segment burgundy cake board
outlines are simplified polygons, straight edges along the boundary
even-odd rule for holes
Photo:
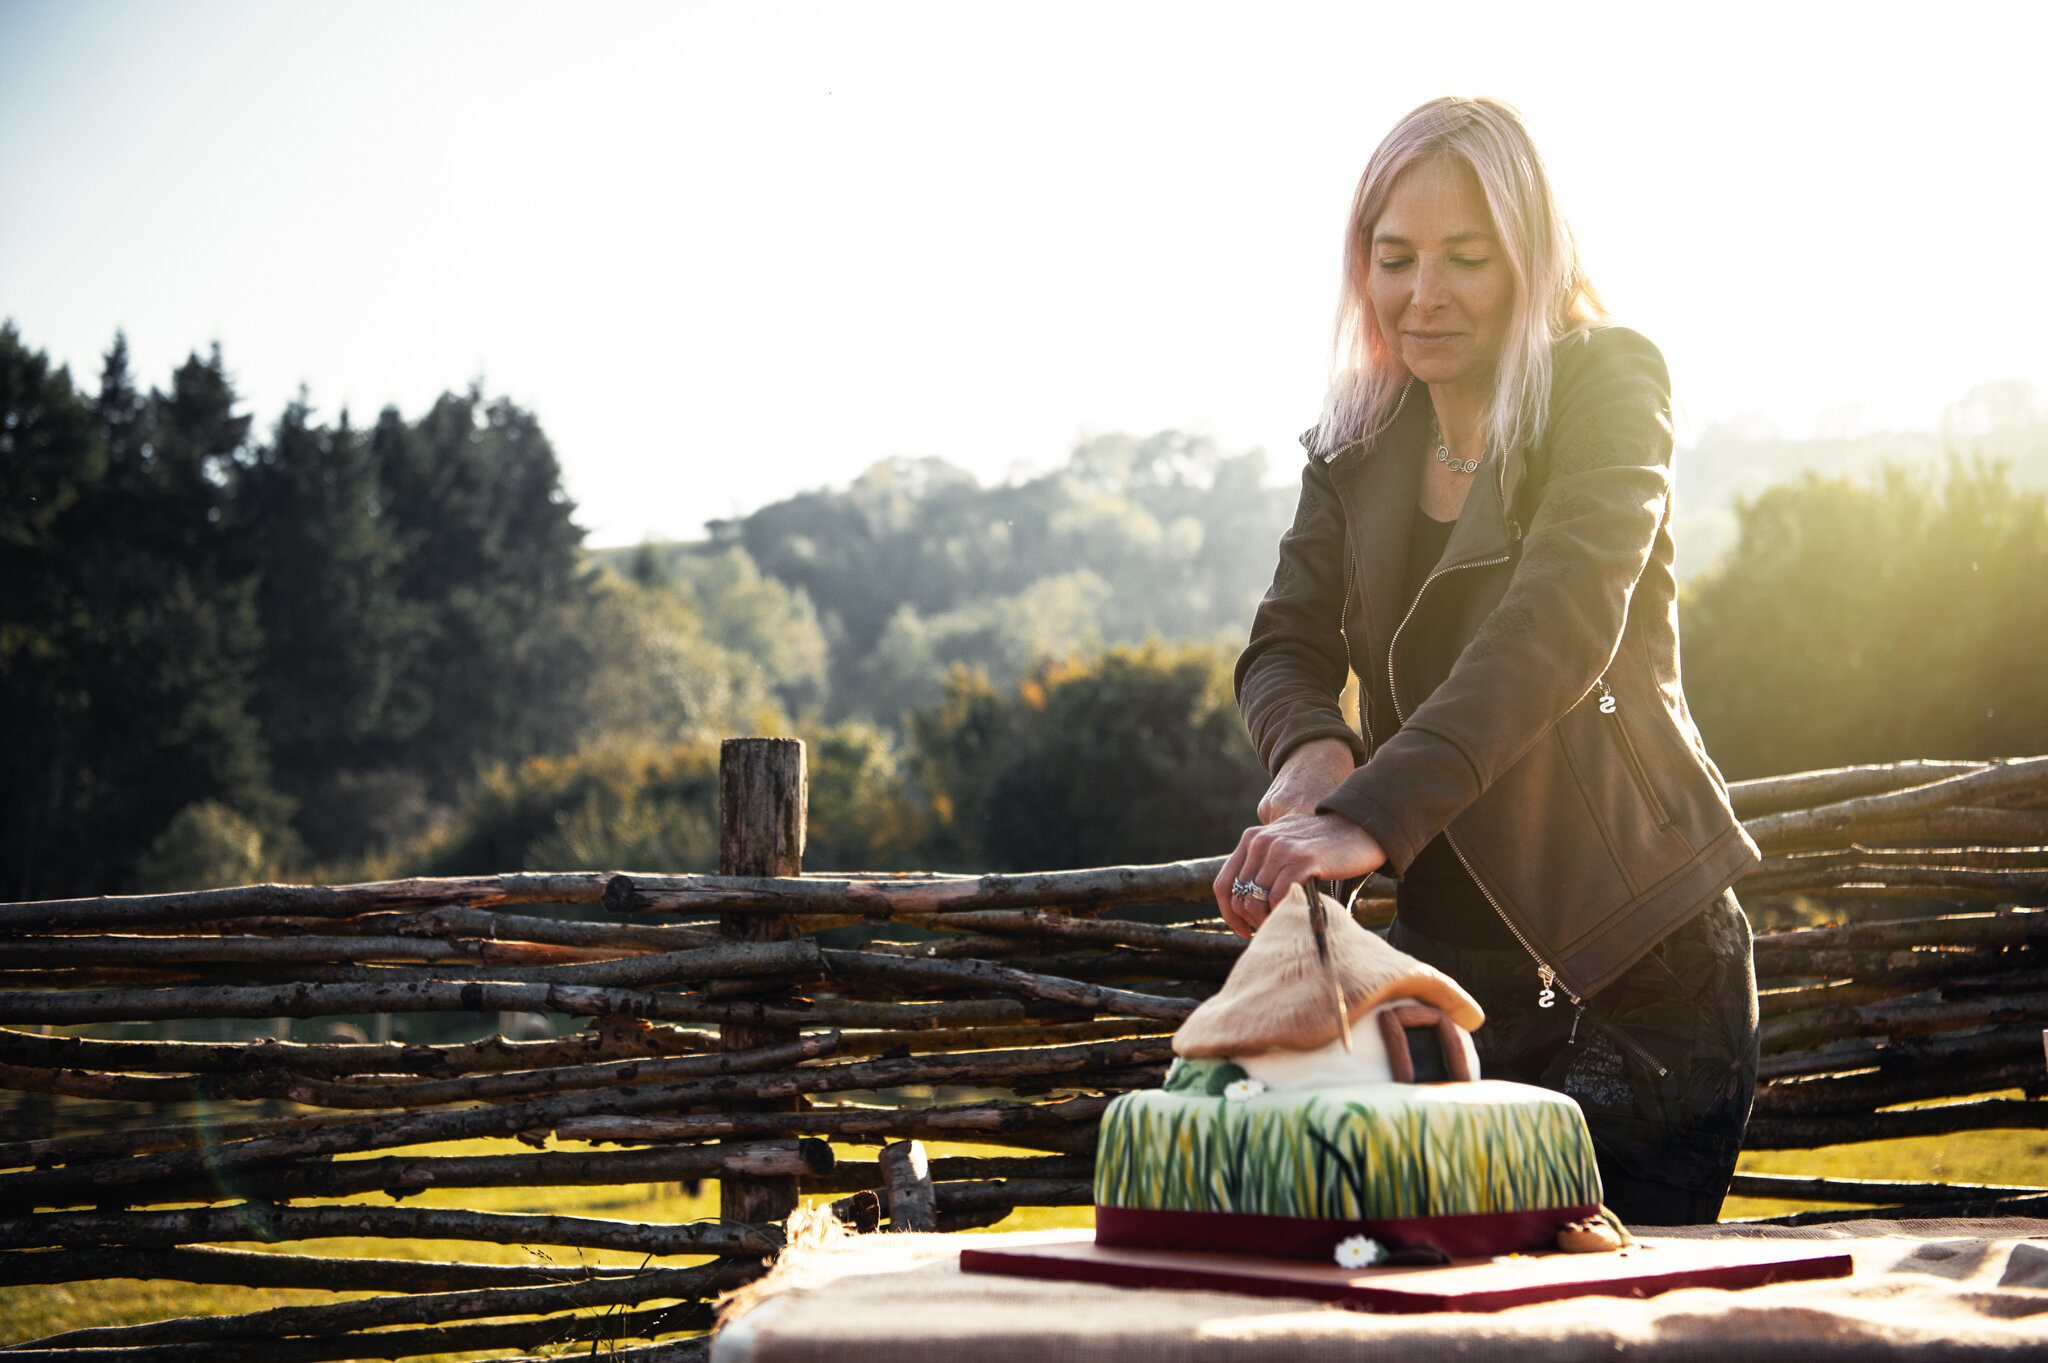
[[[1813,1244],[1779,1241],[1646,1239],[1623,1251],[1592,1254],[1547,1253],[1496,1260],[1457,1260],[1446,1266],[1349,1269],[1330,1264],[1191,1251],[1167,1251],[1098,1246],[1087,1231],[1069,1239],[998,1249],[965,1248],[959,1257],[962,1271],[1114,1285],[1232,1292],[1259,1296],[1312,1298],[1377,1312],[1485,1311],[1585,1295],[1646,1297],[1685,1287],[1742,1288],[1777,1282],[1846,1277],[1853,1271],[1849,1254]]]

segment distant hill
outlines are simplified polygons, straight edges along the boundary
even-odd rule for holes
[[[1148,639],[1240,642],[1272,573],[1277,540],[1293,513],[1292,450],[1277,480],[1262,450],[1226,453],[1207,438],[1170,430],[1141,438],[1115,432],[1081,443],[1063,467],[1028,481],[988,486],[942,458],[879,461],[843,487],[805,491],[736,519],[710,523],[706,541],[596,551],[596,557],[628,576],[646,577],[650,554],[683,580],[704,579],[706,560],[728,561],[737,550],[757,571],[797,594],[793,610],[813,613],[830,657],[818,687],[807,690],[780,683],[796,710],[818,700],[828,719],[860,718],[895,726],[906,713],[935,705],[954,666],[983,670],[999,686],[1016,681],[1039,659],[1087,655]],[[1804,476],[1867,479],[1888,464],[1936,471],[1950,457],[2006,462],[2017,485],[2048,488],[2048,412],[2028,385],[2011,381],[1981,387],[1948,411],[1940,432],[1884,432],[1798,440],[1738,423],[1714,424],[1678,455],[1676,534],[1681,578],[1701,579],[1736,541],[1739,505]]]
[[[1809,473],[1822,477],[1867,477],[1887,464],[1932,470],[1951,457],[1980,458],[2009,464],[2015,484],[2048,490],[2048,409],[2025,381],[2009,380],[1981,386],[1948,410],[1938,432],[1886,431],[1836,438],[1792,439],[1737,423],[1709,424],[1697,442],[1678,451],[1677,511],[1673,526],[1681,578],[1693,578],[1711,567],[1736,540],[1737,503]]]

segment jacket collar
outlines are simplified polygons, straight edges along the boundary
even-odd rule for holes
[[[1372,439],[1349,442],[1327,456],[1330,473],[1344,507],[1366,622],[1379,648],[1384,648],[1408,604],[1401,597],[1409,537],[1420,487],[1431,416],[1426,389],[1414,384],[1390,424]],[[1491,459],[1479,470],[1437,567],[1446,568],[1505,557],[1512,547],[1502,492],[1502,468]]]

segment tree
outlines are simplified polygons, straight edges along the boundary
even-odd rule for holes
[[[1871,483],[1809,476],[1740,504],[1740,544],[1719,568],[1692,586],[1681,603],[1686,690],[1709,751],[1731,779],[1836,765],[1927,757],[1983,757],[2048,752],[2048,688],[2040,683],[2048,630],[2048,498],[2013,487],[2002,467],[1956,461],[1942,480],[1889,467]]]
[[[1266,780],[1229,697],[1229,656],[1218,648],[1150,646],[1113,650],[1094,665],[1046,664],[1005,695],[965,670],[955,673],[943,708],[914,717],[915,771],[937,820],[935,861],[969,869],[1020,870],[1161,861],[1225,853],[1254,817]]]
[[[182,808],[218,799],[265,829],[283,831],[289,807],[269,786],[267,756],[249,702],[260,639],[250,579],[236,573],[223,547],[224,473],[248,432],[218,352],[179,367],[168,392],[136,393],[120,337],[106,357],[98,400],[88,403],[9,327],[0,328],[0,461],[7,477],[4,615],[0,615],[0,702],[9,718],[0,803],[0,871],[7,892],[26,897],[106,892],[124,887],[136,857]]]
[[[425,774],[436,798],[449,799],[479,764],[561,749],[574,742],[552,700],[573,683],[563,615],[582,603],[584,590],[578,571],[582,530],[575,525],[552,447],[532,415],[501,399],[488,405],[474,389],[465,396],[444,395],[418,423],[408,424],[391,408],[382,413],[370,438],[387,523],[397,547],[397,598],[417,616],[417,640],[392,680],[385,752],[387,760]]]
[[[336,856],[400,835],[423,810],[424,784],[394,757],[422,720],[392,703],[397,682],[423,643],[427,611],[399,596],[400,548],[384,511],[385,499],[369,442],[343,417],[332,427],[315,424],[304,393],[280,416],[269,442],[253,447],[238,461],[231,486],[229,536],[237,568],[252,580],[263,640],[252,706],[275,762],[278,783],[299,803],[298,829],[316,856]]]

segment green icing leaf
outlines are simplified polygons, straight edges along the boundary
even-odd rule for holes
[[[1218,1058],[1187,1059],[1177,1057],[1166,1076],[1162,1087],[1165,1092],[1220,1097],[1230,1083],[1247,1077],[1246,1071],[1234,1062]]]

